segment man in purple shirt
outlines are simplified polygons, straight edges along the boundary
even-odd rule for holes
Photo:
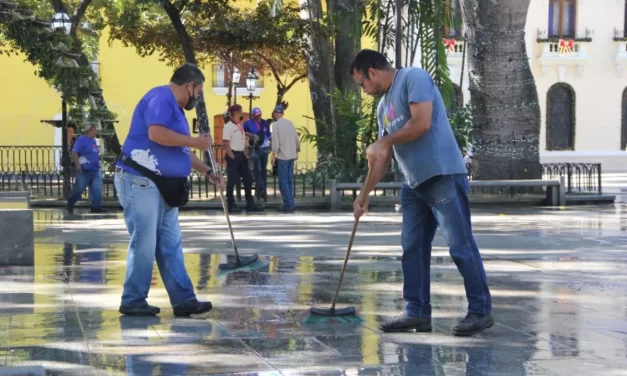
[[[86,188],[89,187],[92,204],[91,209],[91,213],[100,213],[107,212],[101,207],[102,201],[102,180],[99,162],[99,149],[95,139],[98,132],[97,127],[95,123],[86,123],[83,130],[84,134],[79,137],[74,143],[72,149],[72,156],[76,171],[75,178],[75,185],[73,191],[67,199],[67,211],[72,214],[76,203],[81,197]]]
[[[198,302],[192,283],[185,268],[182,246],[182,237],[178,217],[178,207],[172,207],[167,204],[155,183],[148,177],[119,161],[115,172],[115,183],[120,203],[124,209],[125,222],[131,238],[128,250],[126,275],[120,310],[122,314],[140,316],[155,316],[161,309],[147,304],[147,297],[151,284],[154,262],[156,261],[175,316],[187,316],[209,312],[213,305],[209,302]],[[207,151],[211,146],[211,138],[206,136],[191,137],[189,126],[183,109],[190,111],[195,107],[202,92],[205,79],[197,65],[185,64],[175,70],[169,85],[158,86],[150,90],[141,98],[134,111],[129,132],[122,151],[123,156],[165,178],[187,178],[192,169],[208,176],[211,182],[222,188],[223,178],[216,174],[192,152],[191,148]]]
[[[270,125],[267,120],[262,119],[262,110],[258,107],[254,107],[251,112],[252,119],[247,120],[244,124],[244,129],[249,137],[249,153],[253,166],[253,175],[255,178],[255,196],[259,199],[263,199],[267,201],[266,185],[267,181],[267,171],[268,157],[270,150],[270,142],[271,136]]]

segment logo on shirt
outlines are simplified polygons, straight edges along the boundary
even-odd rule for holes
[[[159,163],[155,155],[150,154],[150,149],[145,150],[141,149],[134,149],[131,153],[131,157],[134,161],[150,170],[160,174],[160,172],[157,167]]]
[[[390,104],[385,108],[384,121],[384,125],[386,129],[393,127],[404,120],[405,119],[405,115],[401,113],[399,117],[395,118],[395,113],[393,104],[390,101]]]
[[[385,109],[384,124],[386,128],[388,128],[390,124],[391,121],[394,120],[394,109],[393,104],[391,101],[388,106]]]

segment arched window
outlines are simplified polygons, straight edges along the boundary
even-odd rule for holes
[[[548,33],[549,37],[561,38],[568,37],[575,37],[576,13],[576,0],[549,0],[549,6]]]
[[[575,138],[575,111],[576,105],[574,89],[569,85],[564,83],[559,83],[552,86],[547,93],[547,107],[546,130],[546,150],[574,150]]]
[[[625,150],[627,147],[627,88],[623,91],[622,100],[622,115],[621,136],[621,150]]]

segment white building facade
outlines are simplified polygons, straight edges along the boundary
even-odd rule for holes
[[[542,163],[574,162],[601,163],[603,171],[627,171],[627,0],[531,0],[526,26],[526,45],[530,64],[536,84],[541,111],[540,158]],[[464,51],[463,30],[446,29],[444,42],[450,47],[448,60],[452,81],[457,84],[462,83],[461,95],[465,104],[471,100],[468,88],[468,64],[464,67],[462,80],[462,58]],[[459,7],[459,0],[452,0],[458,4],[451,5],[454,10]],[[414,65],[419,66],[419,58]]]

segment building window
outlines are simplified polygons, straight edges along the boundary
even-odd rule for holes
[[[575,138],[575,110],[576,106],[575,99],[575,93],[570,85],[563,83],[559,83],[552,86],[547,93],[547,107],[546,130],[546,149],[550,151],[565,150],[574,150]]]
[[[576,0],[549,0],[549,37],[556,37],[561,38],[570,37],[575,38],[576,4]]]
[[[224,66],[217,64],[212,64],[212,88],[226,88],[228,81],[226,74],[226,69]],[[241,72],[239,81],[237,84],[237,89],[242,88],[246,89],[246,76],[249,72]],[[258,79],[257,84],[257,88],[264,88],[264,79],[262,74],[257,73]]]
[[[462,37],[462,31],[463,27],[462,12],[460,2],[460,0],[446,0],[446,10],[449,16],[447,22],[444,32],[446,37]]]
[[[626,150],[627,148],[627,88],[623,91],[622,100],[622,116],[621,137],[621,150]]]

